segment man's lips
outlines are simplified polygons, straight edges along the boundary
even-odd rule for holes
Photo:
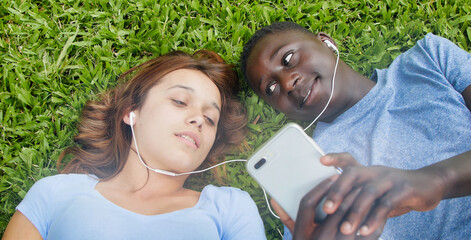
[[[311,92],[311,90],[310,88],[308,92],[302,101],[300,105],[300,108],[302,108],[302,107],[308,98]]]
[[[200,144],[200,141],[198,135],[197,135],[192,132],[184,132],[180,133],[174,134],[178,137],[182,139],[187,143],[190,145],[195,146],[193,147],[198,148]]]
[[[311,94],[313,91],[313,87],[315,84],[317,78],[316,78],[311,81],[307,83],[305,87],[308,89],[305,95],[302,99],[299,105],[299,108],[302,108],[307,101],[308,103],[309,97],[310,99]]]

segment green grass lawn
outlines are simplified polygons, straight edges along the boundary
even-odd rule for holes
[[[204,48],[218,52],[229,62],[237,65],[244,44],[257,28],[276,21],[294,21],[315,31],[322,31],[331,35],[338,43],[341,58],[358,71],[369,76],[374,68],[384,68],[398,55],[412,46],[428,32],[448,38],[467,51],[471,51],[471,1],[435,0],[390,0],[300,1],[250,1],[246,0],[230,1],[206,1],[100,0],[3,0],[0,9],[0,80],[1,84],[0,95],[0,235],[2,235],[15,208],[36,180],[56,173],[55,163],[61,151],[73,143],[72,139],[81,109],[86,101],[94,98],[97,94],[115,85],[118,75],[131,67],[148,59],[173,50],[193,51]],[[245,85],[240,95],[248,110],[250,125],[246,143],[229,155],[227,159],[246,158],[264,141],[286,122],[285,117],[264,104]],[[269,214],[260,187],[246,174],[244,163],[232,163],[226,166],[228,178],[225,183],[249,192],[256,202],[265,224],[268,239],[280,239],[281,223]],[[191,179],[191,186],[196,188],[209,183],[217,184],[208,173]]]

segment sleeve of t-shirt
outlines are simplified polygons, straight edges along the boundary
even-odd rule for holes
[[[292,234],[288,228],[284,225],[284,227],[283,240],[292,240]]]
[[[471,85],[471,54],[462,49],[448,39],[428,33],[424,39],[417,43],[425,50],[441,71],[449,82],[458,92],[462,93],[467,87]]]
[[[226,207],[228,208],[226,213],[223,217],[225,231],[221,239],[252,239],[256,240],[261,239],[266,239],[264,226],[256,205],[248,193],[236,188],[230,188],[230,204]]]
[[[47,177],[42,179],[41,179],[34,184],[27,193],[25,197],[22,201],[15,209],[19,211],[29,219],[38,230],[41,235],[43,239],[46,239],[48,227],[49,227],[54,210],[54,204],[52,197],[51,191],[54,187],[57,178],[53,177]]]

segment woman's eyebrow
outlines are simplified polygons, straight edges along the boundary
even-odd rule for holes
[[[192,92],[196,91],[192,88],[187,86],[177,84],[177,85],[172,86],[168,88],[169,90],[175,88],[181,88]]]
[[[168,88],[168,90],[176,88],[180,88],[191,92],[193,93],[195,92],[194,88],[190,88],[192,87],[177,84],[177,85],[172,86]],[[220,114],[221,110],[219,106],[218,106],[216,102],[212,101],[211,102],[210,106],[211,105],[218,110],[218,111]]]

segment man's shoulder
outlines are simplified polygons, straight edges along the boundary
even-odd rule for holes
[[[455,44],[448,39],[431,33],[427,33],[424,37],[424,38],[418,41],[418,45],[421,45],[426,48],[433,49],[438,49],[439,47],[448,46],[454,45]]]

